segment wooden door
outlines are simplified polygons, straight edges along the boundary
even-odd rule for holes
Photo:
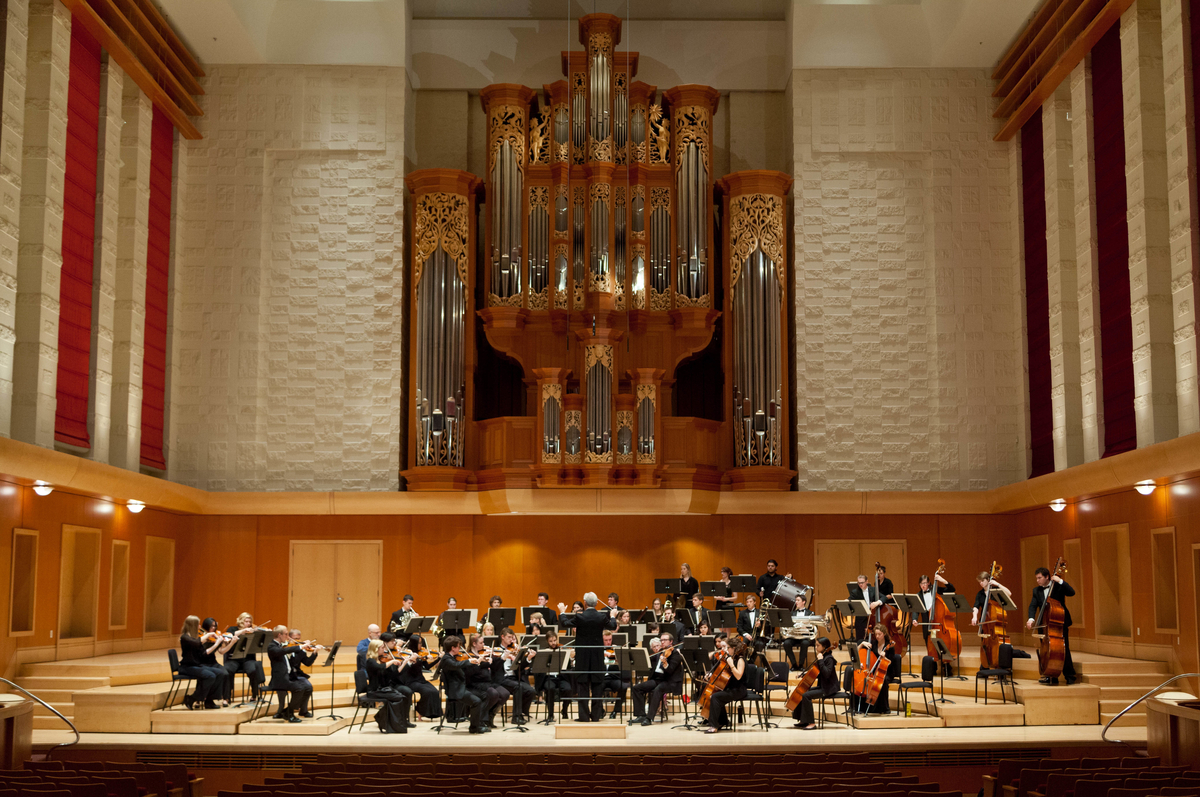
[[[326,646],[338,638],[347,644],[365,636],[366,625],[380,621],[381,603],[381,541],[291,541],[291,579],[288,625],[301,629],[304,638],[317,640]]]
[[[337,543],[337,593],[335,597],[335,614],[333,637],[321,637],[323,644],[331,644],[327,640],[342,640],[344,645],[353,646],[366,635],[366,625],[381,622],[381,542],[375,541]]]
[[[878,562],[886,567],[886,576],[892,580],[894,591],[898,593],[914,592],[916,588],[910,589],[907,576],[906,543],[902,541],[886,540],[861,541],[858,573],[865,574],[870,582],[874,583],[875,573],[875,564]]]
[[[879,562],[885,566],[897,592],[905,592],[907,567],[906,542],[893,540],[862,540],[858,541],[816,540],[816,588],[818,596],[814,601],[814,611],[827,609],[834,601],[848,598],[846,584],[855,581],[860,574],[865,575],[872,584],[875,576],[875,563]]]
[[[301,629],[304,638],[324,641],[331,638],[335,625],[335,605],[337,589],[337,571],[336,567],[337,543],[326,542],[291,541],[290,596],[289,610],[286,622],[290,627]]]

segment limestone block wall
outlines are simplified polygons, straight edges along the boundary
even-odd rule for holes
[[[169,401],[168,464],[170,479],[212,490],[292,490],[397,489],[400,458],[405,280],[402,243],[406,80],[403,68],[308,66],[216,66],[205,77],[203,140],[179,143],[171,353],[174,363]]]
[[[992,142],[991,83],[983,70],[926,69],[848,70],[793,70],[786,104],[791,110],[790,162],[793,170],[796,338],[794,385],[799,488],[807,490],[945,490],[984,489],[1023,479],[1021,341],[1010,205],[1013,182],[1007,145]]]

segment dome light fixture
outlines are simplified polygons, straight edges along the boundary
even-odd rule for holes
[[[40,496],[47,496],[53,492],[53,486],[48,482],[41,480],[36,480],[33,485],[33,489],[36,494]]]
[[[1063,498],[1058,498],[1050,502],[1049,506],[1053,511],[1058,512],[1062,512],[1066,507],[1066,502]]]
[[[1147,479],[1138,482],[1134,485],[1137,492],[1143,495],[1149,495],[1153,493],[1156,488],[1156,484],[1153,480]]]
[[[127,507],[129,511],[135,514],[140,513],[146,506],[144,502],[136,499],[131,499],[127,501]]]

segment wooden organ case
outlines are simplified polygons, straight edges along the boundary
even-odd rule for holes
[[[791,179],[781,172],[740,172],[714,180],[712,130],[720,92],[709,86],[683,85],[663,91],[635,79],[638,53],[618,51],[622,22],[610,14],[590,14],[579,19],[581,50],[562,53],[563,80],[543,86],[541,94],[517,84],[491,84],[480,93],[487,126],[481,254],[462,252],[470,273],[444,265],[456,257],[436,243],[452,220],[443,199],[439,216],[425,211],[431,195],[459,197],[457,208],[470,213],[472,175],[446,170],[422,170],[408,176],[414,197],[411,362],[408,490],[437,490],[608,487],[761,490],[790,490],[786,355],[788,262],[784,212]],[[527,414],[475,420],[472,375],[477,359],[474,314],[490,348],[522,369]],[[678,368],[707,350],[721,361],[706,380],[720,404],[721,419],[677,416],[673,411]],[[715,198],[719,193],[723,227],[718,237]]]

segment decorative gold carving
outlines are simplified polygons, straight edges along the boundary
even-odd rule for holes
[[[594,137],[589,137],[589,148],[592,161],[613,162],[613,138],[610,136],[601,141],[597,141]]]
[[[670,193],[670,189],[665,187],[656,187],[651,189],[650,207],[652,212],[661,208],[669,209],[671,201]]]
[[[598,201],[609,202],[611,195],[611,186],[606,183],[598,183],[590,185],[590,197],[593,204]]]
[[[553,262],[552,281],[555,290],[554,305],[556,309],[568,309],[570,286],[561,292],[557,290],[559,274],[558,268],[561,261],[564,269],[569,268],[569,261],[567,260],[568,250],[567,244],[561,243],[555,245]]]
[[[549,139],[546,133],[547,129],[547,117],[543,116],[531,122],[530,129],[530,163],[543,164],[549,162]]]
[[[565,412],[565,428],[567,433],[564,437],[564,445],[571,429],[574,429],[577,434],[581,447],[583,440],[580,431],[581,427],[582,413],[578,410],[574,410]],[[573,453],[564,453],[564,462],[567,464],[578,464],[582,462],[582,456],[580,452]]]
[[[531,292],[529,296],[529,310],[544,310],[548,309],[549,297],[548,299],[549,288],[547,287],[536,293]]]
[[[523,297],[520,293],[505,297],[501,297],[494,293],[489,293],[488,302],[489,307],[507,306],[521,308],[523,301]]]
[[[461,281],[465,289],[468,283],[468,234],[470,219],[468,199],[460,195],[443,192],[423,194],[417,202],[414,214],[414,268],[413,287],[414,293],[420,281],[424,263],[440,246],[455,263]]]
[[[670,296],[669,292],[658,292],[652,286],[650,289],[650,310],[655,311],[666,311],[670,309]]]
[[[618,205],[626,205],[626,186],[617,186],[615,189],[615,203]]]
[[[649,399],[653,406],[656,401],[656,386],[653,384],[637,384],[635,394],[639,405],[643,399]]]
[[[585,352],[585,370],[589,371],[594,365],[599,364],[611,372],[612,366],[612,346],[604,344],[593,344],[587,346]]]
[[[583,283],[574,280],[574,309],[581,310],[585,307],[585,292]]]
[[[784,205],[782,198],[770,194],[758,193],[738,196],[731,199],[729,232],[731,265],[730,290],[737,284],[743,264],[758,247],[774,263],[780,288],[786,290],[784,235],[783,219]]]
[[[631,411],[618,411],[616,414],[617,434],[613,440],[620,439],[620,430],[625,429],[629,431],[632,438],[632,426],[634,413]],[[633,464],[633,447],[625,455],[615,450],[615,460],[617,464]]]
[[[649,114],[650,150],[650,164],[658,163],[665,164],[669,163],[669,144],[670,134],[668,126],[664,123],[661,105],[654,104],[650,106]]]
[[[676,169],[683,161],[681,155],[687,145],[693,143],[700,148],[706,169],[711,169],[709,150],[711,136],[708,110],[702,106],[683,106],[673,109],[675,137],[675,159]]]
[[[603,274],[597,274],[590,271],[590,288],[591,292],[596,293],[602,292],[607,293],[611,291],[611,274],[607,271]]]
[[[529,203],[530,210],[540,208],[545,210],[548,206],[549,197],[548,196],[549,190],[547,186],[532,186],[528,189]]]
[[[620,311],[626,309],[626,306],[624,285],[620,282],[616,282],[614,290],[614,303],[615,309]]]
[[[502,105],[492,108],[489,123],[491,142],[489,149],[488,170],[490,174],[494,166],[501,144],[506,141],[510,143],[516,156],[516,162],[522,171],[525,160],[525,110],[519,106]]]
[[[585,453],[585,460],[587,464],[598,464],[611,463],[613,460],[613,453],[611,449],[601,454],[594,453],[588,449]]]
[[[595,32],[590,35],[588,45],[589,53],[594,54],[598,51],[606,55],[611,54],[613,45],[612,40],[612,36],[607,32]]]
[[[697,298],[693,299],[680,292],[676,292],[675,299],[676,308],[694,307],[695,308],[706,308],[711,307],[711,295],[707,293]]]

